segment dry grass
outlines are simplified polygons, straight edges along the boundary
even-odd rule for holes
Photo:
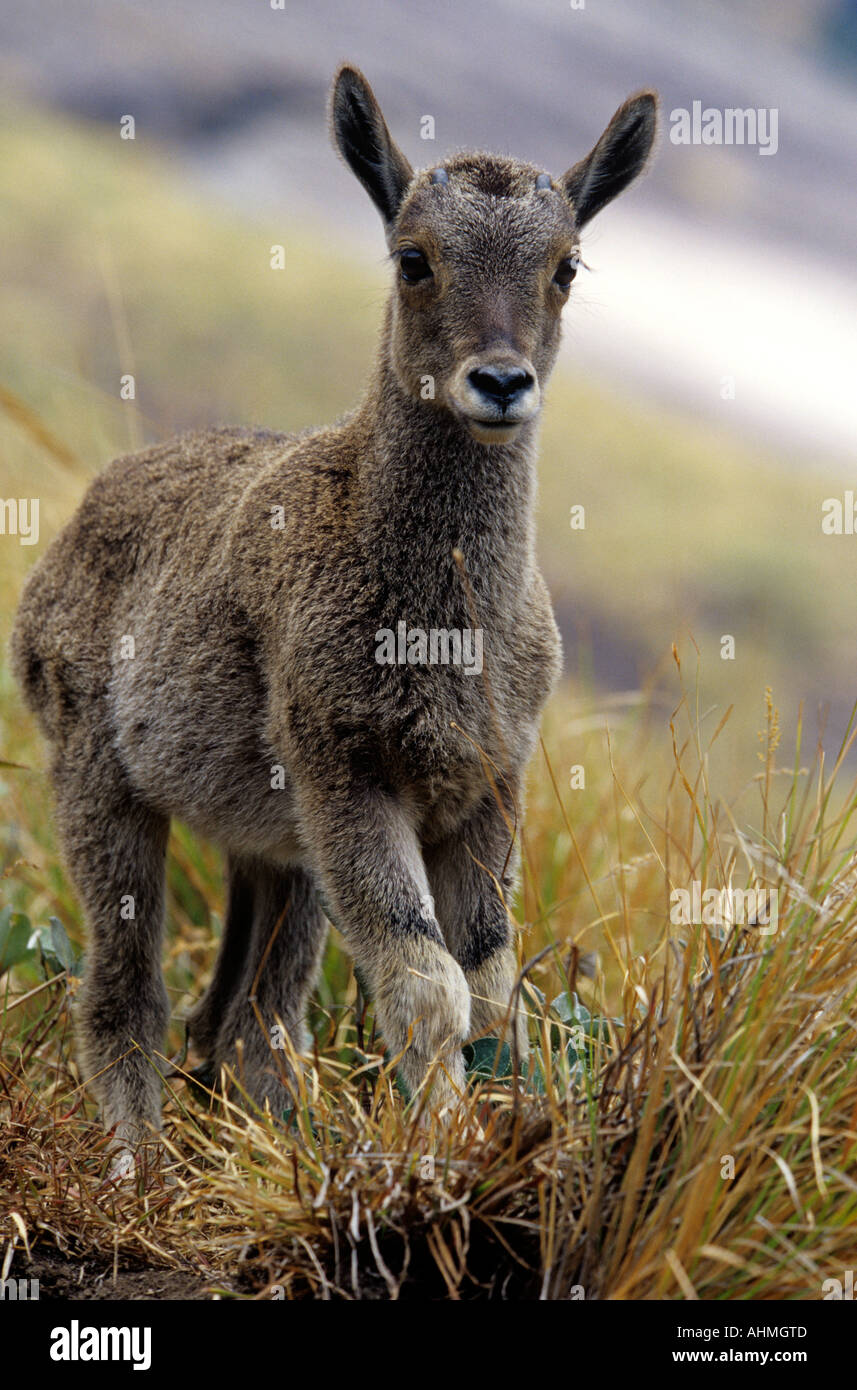
[[[596,711],[560,706],[549,727],[550,763],[537,771],[526,835],[525,950],[522,990],[530,1013],[532,1054],[527,1076],[474,1081],[458,1115],[445,1127],[430,1121],[420,1098],[406,1107],[338,946],[332,948],[316,1014],[316,1052],[303,1077],[287,1127],[171,1077],[164,1152],[132,1187],[106,1183],[107,1152],[70,1061],[68,1001],[76,982],[62,976],[41,987],[24,971],[7,974],[0,1079],[2,1217],[9,1250],[58,1248],[111,1269],[166,1266],[191,1272],[214,1290],[263,1298],[819,1299],[822,1282],[850,1265],[857,1190],[852,1168],[857,1129],[853,841],[848,832],[856,795],[835,796],[840,767],[781,768],[776,710],[768,702],[759,770],[746,792],[756,820],[713,799],[694,699],[683,698],[672,719],[652,711],[620,714],[608,735]],[[766,936],[755,926],[673,926],[668,891],[695,879],[704,887],[751,885],[779,889],[778,930]],[[588,791],[565,793],[558,775],[584,725],[603,751],[586,757]],[[181,921],[173,932],[169,972],[174,985],[198,929]],[[651,744],[668,724],[673,767],[657,794]],[[193,877],[196,848],[189,837],[175,845],[184,878]],[[567,1002],[584,999],[592,1017],[576,1035]],[[583,952],[596,950],[593,980],[579,975]],[[543,1002],[557,991],[558,1010]]]

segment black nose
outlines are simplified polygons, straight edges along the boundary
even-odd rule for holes
[[[497,403],[504,411],[517,397],[534,384],[534,377],[528,372],[519,368],[508,370],[486,366],[472,370],[468,375],[469,384],[481,394],[493,402]]]

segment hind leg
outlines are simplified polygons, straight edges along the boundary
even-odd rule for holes
[[[211,980],[203,996],[192,1010],[187,1019],[188,1032],[200,1054],[209,1061],[215,1056],[218,1033],[231,998],[239,992],[250,950],[253,924],[253,867],[230,855],[226,863],[226,907],[221,941]]]
[[[99,1100],[103,1122],[123,1148],[135,1148],[160,1125],[160,1075],[165,1063],[154,1055],[161,1050],[169,1011],[161,969],[166,848],[170,821],[146,807],[136,797],[113,750],[107,729],[94,719],[82,719],[53,763],[58,822],[68,866],[84,907],[89,929],[88,960],[76,1010],[78,1050],[84,1076]]]
[[[327,931],[311,878],[300,868],[282,869],[254,860],[232,858],[229,863],[228,903],[223,940],[210,987],[188,1020],[191,1037],[218,1072],[225,1063],[239,1076],[252,1098],[262,1106],[267,1099],[276,1114],[290,1102],[283,1076],[288,1074],[284,1053],[277,1051],[275,1029],[282,1023],[295,1050],[304,1051],[309,1040],[305,1017],[308,996],[318,975]]]

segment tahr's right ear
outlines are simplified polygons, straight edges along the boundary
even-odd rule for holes
[[[413,177],[412,167],[393,141],[371,86],[359,70],[344,63],[337,72],[331,92],[330,113],[334,142],[344,159],[368,192],[388,226],[394,221],[406,190]]]
[[[582,227],[637,177],[645,167],[655,139],[657,127],[658,97],[654,91],[643,91],[631,97],[618,109],[592,151],[565,174],[561,180],[567,197],[572,204],[578,229]]]

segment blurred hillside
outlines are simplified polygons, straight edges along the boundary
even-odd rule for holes
[[[580,331],[568,334],[575,369],[658,405],[677,406],[771,444],[789,464],[853,460],[857,428],[854,243],[857,220],[857,10],[853,0],[541,0],[409,0],[396,4],[334,0],[212,0],[147,0],[146,6],[114,0],[45,0],[34,8],[0,2],[0,78],[6,90],[117,130],[121,115],[135,115],[137,147],[159,143],[191,186],[205,186],[247,216],[321,226],[340,241],[339,255],[371,265],[382,249],[374,211],[330,150],[325,123],[326,94],[334,67],[343,56],[363,66],[409,159],[424,165],[462,144],[521,154],[558,174],[592,145],[618,103],[640,86],[656,86],[663,97],[663,128],[659,153],[647,180],[587,229],[586,258],[596,271],[578,288]],[[764,157],[752,146],[674,145],[669,138],[671,111],[704,106],[775,109],[778,114],[777,153]],[[720,396],[724,376],[734,379],[734,399]],[[423,115],[434,118],[434,139],[424,140]]]

